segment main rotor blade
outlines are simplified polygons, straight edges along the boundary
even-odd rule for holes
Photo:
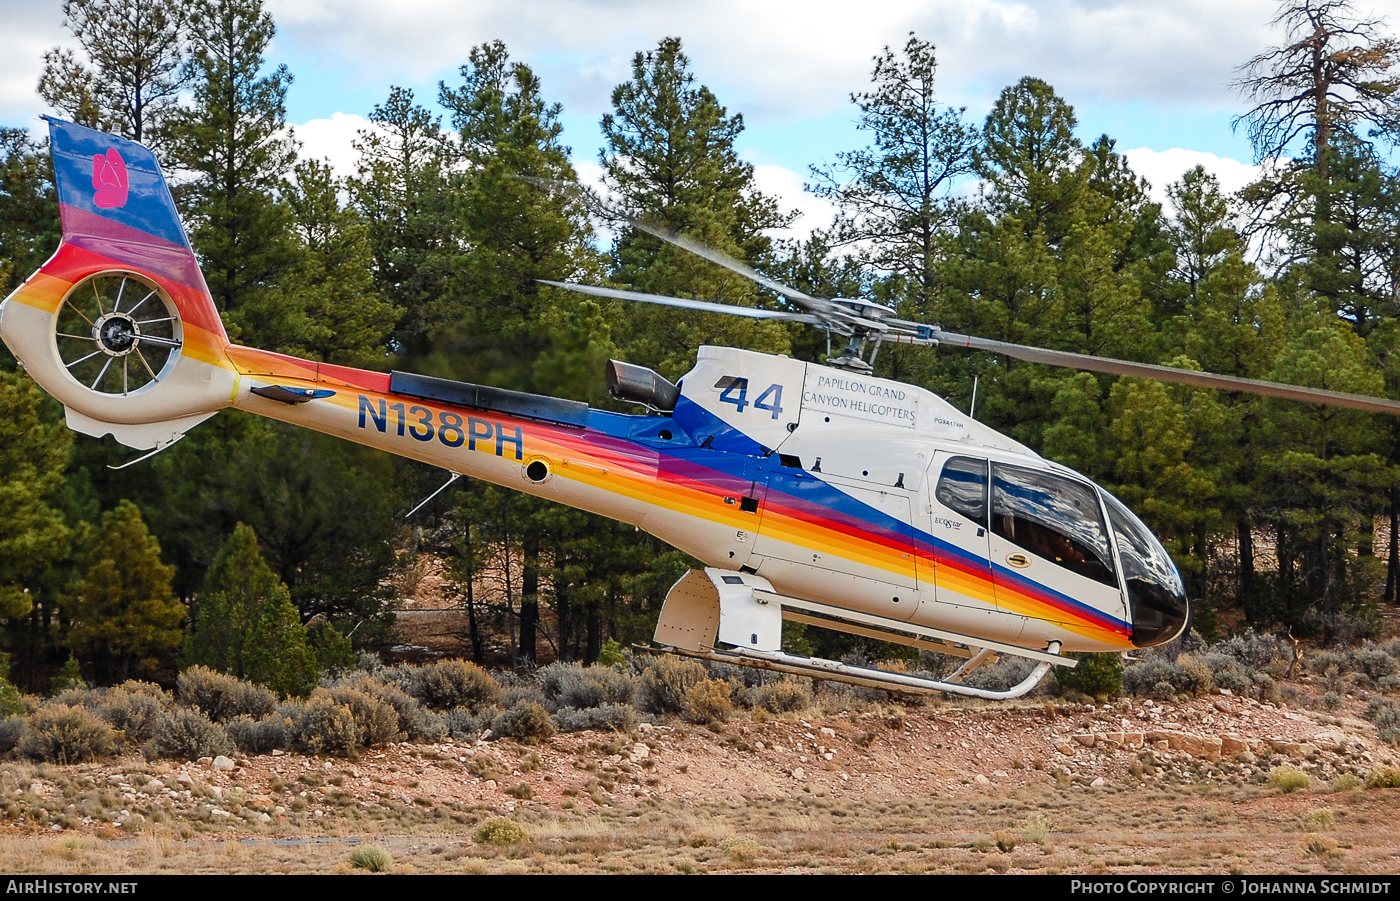
[[[990,351],[1026,361],[1116,375],[1148,378],[1192,386],[1245,392],[1305,402],[1326,404],[1373,412],[1400,414],[1400,401],[1208,373],[1052,350],[933,330],[932,334],[941,344]]]
[[[677,232],[637,219],[627,219],[630,225],[659,239],[685,250],[742,276],[825,317],[834,317],[844,322],[851,316],[828,301],[813,297],[761,274],[731,256]]]
[[[648,294],[623,290],[544,280],[536,280],[541,284],[588,295],[657,304],[696,310],[748,317],[757,319],[790,321],[819,326],[825,324],[817,315],[757,309],[690,299]]]

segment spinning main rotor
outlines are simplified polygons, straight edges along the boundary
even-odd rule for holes
[[[587,295],[649,303],[765,320],[779,320],[811,325],[847,338],[847,345],[827,365],[869,374],[879,349],[885,342],[933,347],[948,345],[995,353],[1029,362],[1121,376],[1146,378],[1196,387],[1235,391],[1382,413],[1400,414],[1400,401],[1096,356],[1005,342],[945,331],[938,326],[896,318],[893,308],[863,299],[814,297],[759,273],[737,259],[675,231],[640,220],[622,216],[629,225],[739,275],[809,311],[803,312],[768,310],[580,284],[541,280],[543,284]]]

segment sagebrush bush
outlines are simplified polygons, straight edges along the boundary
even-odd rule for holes
[[[83,707],[60,704],[50,704],[41,708],[29,717],[25,730],[18,743],[18,752],[29,759],[60,764],[68,764],[95,760],[112,753],[113,739],[109,725],[93,712]]]
[[[1192,658],[1183,657],[1177,664],[1160,658],[1148,658],[1124,669],[1122,679],[1123,690],[1131,695],[1161,698],[1163,685],[1171,695],[1199,696],[1207,693],[1215,687],[1210,670],[1199,661]]]
[[[537,744],[545,742],[554,736],[556,729],[547,710],[539,702],[529,701],[511,708],[494,719],[491,727],[493,732],[499,736],[511,738],[524,744]]]
[[[6,681],[0,680],[0,718],[22,716],[26,712],[22,694],[17,688]]]
[[[350,710],[358,732],[358,744],[363,747],[377,747],[399,740],[403,737],[399,729],[399,717],[395,709],[369,693],[345,686],[328,689],[317,689],[316,694],[325,694],[335,703],[345,706]]]
[[[502,699],[502,688],[484,669],[472,663],[458,660],[445,660],[412,670],[400,687],[434,710],[445,711],[460,707],[476,712],[499,705]],[[403,667],[393,670],[396,680]]]
[[[277,696],[267,688],[200,666],[193,666],[181,672],[177,681],[177,694],[180,704],[189,707],[196,707],[215,723],[222,723],[244,714],[259,720],[272,713],[277,708]]]
[[[811,693],[806,687],[791,679],[784,678],[761,687],[756,691],[756,704],[769,712],[777,714],[801,711],[810,706],[812,701]]]
[[[477,716],[465,708],[457,708],[442,715],[441,720],[447,735],[451,736],[454,740],[465,741],[476,741],[491,724],[491,715]]]
[[[646,660],[641,674],[637,695],[639,706],[647,712],[662,714],[679,714],[683,712],[687,695],[694,686],[707,680],[708,675],[704,667],[698,663],[669,655],[662,655]]]
[[[278,749],[288,749],[291,745],[289,736],[291,723],[288,718],[275,713],[261,720],[254,720],[246,715],[238,717],[224,724],[225,730],[239,751],[251,755],[264,755]]]
[[[425,707],[414,697],[403,690],[399,681],[386,682],[373,675],[364,673],[339,681],[332,687],[347,687],[366,693],[393,708],[398,718],[398,731],[412,741],[427,743],[441,741],[448,733],[441,716]]]
[[[727,721],[732,711],[732,704],[730,698],[730,688],[727,682],[714,679],[708,679],[695,685],[687,692],[684,700],[683,713],[686,720],[699,725],[713,725]]]
[[[1375,698],[1369,703],[1367,711],[1368,718],[1377,726],[1379,740],[1395,745],[1400,745],[1400,704],[1389,698]]]
[[[26,726],[25,718],[16,716],[0,718],[0,756],[6,755],[17,747],[24,733]]]
[[[132,745],[143,745],[154,738],[158,730],[163,710],[161,699],[144,692],[133,692],[122,686],[108,690],[97,712]]]
[[[547,706],[554,710],[566,708],[596,708],[606,705],[627,705],[633,702],[635,687],[632,677],[619,669],[600,666],[584,667],[576,663],[557,662],[541,669],[536,675],[539,687],[547,700]]]
[[[336,703],[324,694],[317,694],[304,701],[284,705],[281,710],[291,722],[289,736],[293,748],[303,753],[313,755],[354,756],[360,747],[360,735],[352,712],[348,707]]]
[[[635,707],[625,704],[603,704],[598,706],[583,709],[563,708],[553,715],[553,719],[560,732],[572,732],[589,730],[627,732],[634,730],[640,721]]]
[[[200,709],[176,708],[168,713],[162,714],[151,747],[154,756],[171,759],[191,761],[201,758],[232,754],[236,748],[223,727],[209,719]]]

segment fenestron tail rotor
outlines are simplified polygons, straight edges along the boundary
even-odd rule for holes
[[[865,300],[841,298],[816,298],[771,279],[725,253],[668,228],[606,210],[608,216],[742,276],[809,311],[802,313],[745,308],[694,299],[658,296],[623,290],[554,282],[543,282],[555,287],[592,295],[756,318],[798,322],[813,325],[849,338],[847,346],[829,365],[869,372],[881,345],[885,342],[935,347],[942,344],[995,353],[1030,362],[1094,372],[1151,379],[1192,386],[1242,392],[1383,413],[1400,414],[1400,401],[1108,358],[1005,342],[942,331],[940,327],[896,318],[892,308]],[[866,346],[873,343],[868,360],[865,356]]]
[[[159,381],[183,344],[179,313],[170,298],[149,278],[129,272],[113,271],[88,276],[72,286],[56,313],[54,339],[59,358],[68,374],[83,386],[100,394],[123,396],[138,392]]]

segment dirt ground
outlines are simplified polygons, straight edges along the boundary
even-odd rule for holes
[[[715,730],[679,723],[644,725],[632,734],[573,732],[532,748],[508,742],[398,744],[349,761],[282,754],[179,765],[140,758],[71,767],[0,762],[0,859],[11,874],[355,872],[351,857],[371,844],[386,849],[391,872],[527,873],[646,872],[1017,873],[1390,873],[1400,870],[1400,788],[1368,787],[1366,780],[1400,764],[1396,750],[1378,742],[1359,695],[1331,714],[1221,695],[1176,705],[1124,699],[1105,705],[868,705],[861,711],[810,709],[781,717],[742,714]]]

